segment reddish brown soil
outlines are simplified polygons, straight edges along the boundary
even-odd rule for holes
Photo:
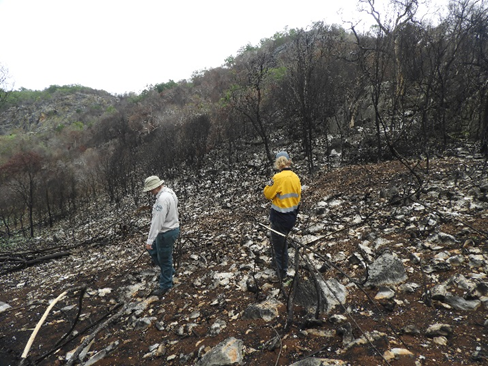
[[[282,294],[279,298],[283,303],[279,317],[272,321],[242,319],[241,315],[250,304],[258,302],[261,295],[230,288],[207,289],[210,280],[204,280],[201,286],[195,287],[192,281],[208,273],[209,268],[200,268],[190,276],[184,274],[184,264],[191,261],[190,254],[200,251],[198,242],[188,242],[184,253],[179,259],[180,266],[175,287],[162,300],[151,303],[142,316],[154,316],[166,326],[162,332],[153,325],[136,331],[129,326],[129,315],[123,317],[98,332],[91,351],[99,351],[115,341],[121,342],[113,351],[95,365],[191,365],[196,362],[198,350],[203,346],[206,351],[231,336],[242,340],[245,346],[244,364],[252,366],[273,365],[288,365],[308,356],[341,359],[352,365],[372,366],[389,364],[381,356],[386,350],[396,347],[409,349],[415,357],[404,357],[388,361],[393,366],[477,365],[486,364],[486,357],[474,361],[472,356],[478,346],[485,347],[488,342],[486,326],[487,311],[483,306],[474,311],[465,312],[449,309],[435,300],[430,307],[423,300],[423,290],[401,296],[401,303],[392,307],[372,300],[379,290],[350,287],[347,306],[351,311],[350,320],[355,338],[364,332],[379,331],[387,334],[387,339],[343,352],[342,338],[337,332],[338,326],[328,321],[329,315],[347,312],[342,308],[337,308],[330,314],[321,315],[322,324],[307,325],[305,309],[294,306],[291,321],[287,322],[286,298]],[[0,315],[1,365],[16,365],[29,338],[48,305],[48,301],[57,297],[66,288],[85,286],[91,289],[113,288],[112,294],[105,296],[84,296],[80,318],[75,326],[79,337],[67,336],[71,340],[59,349],[55,345],[73,325],[79,306],[67,311],[59,310],[68,305],[78,305],[80,291],[72,292],[53,310],[40,330],[29,353],[26,364],[48,365],[64,365],[66,353],[76,348],[84,337],[92,333],[106,316],[116,313],[116,294],[119,287],[137,283],[139,273],[152,267],[147,255],[139,251],[138,237],[129,236],[112,243],[107,247],[94,246],[85,250],[103,252],[98,270],[91,273],[79,273],[77,277],[52,284],[47,279],[42,289],[30,287],[28,280],[21,288],[17,281],[36,276],[37,268],[29,268],[20,273],[5,276],[1,282],[0,300],[14,307]],[[378,191],[378,186],[405,171],[399,163],[390,163],[376,166],[347,168],[328,173],[311,184],[309,199],[304,205],[305,212],[321,197],[341,194],[360,195]],[[456,329],[445,345],[437,344],[423,334],[427,326],[437,323],[449,323]],[[207,246],[205,250],[215,252],[215,258],[229,258],[227,264],[211,268],[222,272],[240,259],[232,257],[237,251],[232,246],[216,243],[214,249]],[[400,231],[384,236],[406,246],[397,248],[403,258],[408,258],[406,247],[412,239],[411,234]],[[221,211],[206,219],[206,229],[220,231],[223,220],[230,220],[228,211]],[[338,270],[330,270],[324,275],[348,282],[343,273],[360,275],[361,271],[345,264]],[[361,239],[346,241],[327,250],[332,254],[339,251],[353,253]],[[469,226],[483,233],[488,223],[481,213],[469,217]],[[471,273],[475,271],[466,264],[447,272],[438,272],[439,282],[451,277],[455,273]],[[228,324],[217,337],[206,336],[210,327],[218,317]],[[106,264],[115,251],[128,251],[133,255],[117,263],[116,267]],[[149,351],[150,345],[165,343],[164,356],[143,358]],[[409,274],[408,281],[431,287],[432,283],[426,282],[421,271],[416,270]],[[459,222],[450,221],[442,224],[442,232],[459,234]],[[400,331],[405,325],[414,325],[422,332],[418,336],[406,335]],[[486,238],[470,235],[470,239],[486,253]],[[56,262],[42,265],[42,274],[57,271]],[[178,335],[177,328],[189,323],[198,324],[191,330]],[[271,351],[268,342],[278,335],[281,340]],[[333,236],[337,243],[349,234],[346,230]],[[217,305],[211,303],[221,295],[226,299]],[[331,332],[330,338],[315,334],[319,332]],[[447,161],[438,163],[438,170],[449,165]],[[141,299],[148,296],[148,292],[142,289],[139,294]],[[463,252],[462,244],[451,251]],[[43,295],[32,298],[33,290]],[[52,350],[56,351],[41,360],[44,355]],[[181,355],[190,356],[188,360],[180,359]],[[195,318],[190,318],[195,311],[199,311]],[[375,220],[387,220],[378,215]]]

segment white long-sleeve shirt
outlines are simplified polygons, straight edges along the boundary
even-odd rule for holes
[[[153,206],[151,226],[148,235],[147,244],[152,244],[160,232],[165,232],[179,227],[178,204],[178,198],[172,189],[165,187],[163,187],[156,196],[156,200]]]

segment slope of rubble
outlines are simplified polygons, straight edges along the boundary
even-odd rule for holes
[[[200,172],[197,177],[166,182],[179,194],[182,233],[175,249],[176,285],[162,300],[149,294],[157,284],[157,271],[142,248],[150,217],[150,210],[106,206],[105,211],[85,219],[76,230],[58,228],[50,237],[42,238],[19,251],[1,253],[3,266],[0,279],[0,365],[294,365],[480,365],[488,363],[488,272],[487,233],[488,181],[485,160],[459,151],[457,155],[411,164],[417,176],[399,162],[393,162],[322,169],[316,176],[308,176],[298,168],[304,189],[299,220],[289,239],[291,264],[287,280],[278,284],[272,268],[267,229],[269,204],[260,193],[268,177],[256,167],[267,165],[260,160],[234,170],[214,169]],[[29,340],[48,307],[52,306],[28,349]],[[41,259],[36,263],[30,258],[35,251]],[[17,268],[23,258],[24,269]]]

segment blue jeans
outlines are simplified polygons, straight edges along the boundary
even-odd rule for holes
[[[177,228],[172,230],[158,234],[152,245],[152,249],[148,250],[148,251],[154,263],[160,267],[161,271],[159,279],[159,286],[163,289],[168,289],[173,287],[173,277],[174,273],[173,262],[173,248],[181,230]]]

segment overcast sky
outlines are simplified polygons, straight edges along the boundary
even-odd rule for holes
[[[221,66],[227,57],[236,55],[239,49],[248,44],[258,45],[259,41],[287,28],[306,28],[314,22],[323,20],[328,24],[341,24],[343,20],[370,21],[366,14],[355,12],[357,0],[233,0],[36,0],[0,0],[0,22],[2,29],[0,40],[0,65],[8,70],[10,85],[17,89],[22,87],[34,90],[42,90],[51,85],[66,85],[77,84],[118,94],[129,92],[139,92],[147,86],[172,80],[189,79],[194,72]]]

